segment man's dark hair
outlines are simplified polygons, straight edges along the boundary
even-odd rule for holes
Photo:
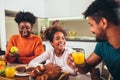
[[[120,8],[119,3],[113,0],[95,0],[87,9],[83,14],[85,17],[85,18],[89,16],[91,16],[98,24],[101,18],[105,18],[109,21],[108,22],[114,23],[112,24],[119,25],[120,24],[119,17],[118,9]]]
[[[32,13],[28,12],[21,12],[21,11],[17,13],[15,19],[15,20],[19,25],[19,23],[24,21],[29,22],[33,27],[34,22],[35,24],[36,18]]]

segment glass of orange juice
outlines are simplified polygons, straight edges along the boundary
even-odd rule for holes
[[[6,77],[14,77],[15,75],[15,68],[13,66],[9,66],[5,69],[5,73]]]
[[[84,49],[78,48],[78,49],[73,52],[72,51],[72,56],[74,61],[76,65],[81,65],[85,63],[85,53]]]

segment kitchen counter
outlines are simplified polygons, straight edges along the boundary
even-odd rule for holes
[[[75,42],[73,41],[82,42],[98,42],[94,39],[87,39],[75,38],[70,39],[72,38],[66,38],[66,41],[71,41]],[[42,39],[44,40],[42,41],[48,41],[46,40]]]
[[[96,42],[96,40],[94,39],[84,39],[76,38],[70,39],[72,38],[66,38],[67,41],[76,41],[80,42],[78,41],[83,42]]]

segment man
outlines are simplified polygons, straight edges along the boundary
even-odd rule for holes
[[[80,73],[86,73],[90,71],[97,65],[102,61],[104,61],[107,67],[113,78],[113,80],[120,80],[120,26],[119,15],[118,9],[120,8],[119,3],[120,2],[116,2],[113,0],[95,0],[88,8],[84,13],[85,19],[87,16],[90,27],[90,31],[95,34],[96,34],[96,39],[98,42],[93,53],[86,59],[86,65],[85,63],[84,67],[79,65],[77,68]],[[70,56],[68,59],[68,63],[72,68],[76,69],[74,63],[73,65],[73,60]]]

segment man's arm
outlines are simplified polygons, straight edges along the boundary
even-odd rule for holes
[[[92,67],[93,68],[101,62],[101,58],[97,55],[94,53],[92,53],[86,60],[84,65],[75,65],[75,64],[71,55],[70,54],[67,60],[68,65],[73,69],[76,71],[76,70],[83,74],[87,73],[87,72],[91,71]]]
[[[86,60],[84,65],[80,66],[82,65],[77,66],[78,68],[78,70],[79,72],[84,74],[90,71],[91,71],[91,69],[98,65],[101,61],[101,58],[97,55],[94,53],[92,53]]]

